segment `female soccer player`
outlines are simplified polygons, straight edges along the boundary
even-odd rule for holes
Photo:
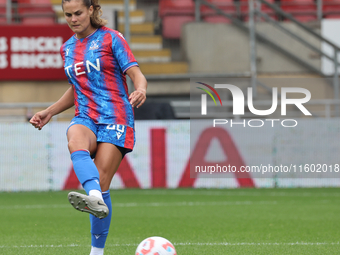
[[[87,195],[71,191],[68,196],[69,201],[76,209],[90,213],[92,241],[92,247],[90,255],[100,255],[104,253],[104,248],[110,225],[112,210],[111,200],[109,190],[111,181],[118,168],[121,161],[125,154],[132,151],[135,141],[133,107],[139,107],[146,101],[146,94],[147,82],[122,34],[118,32],[105,27],[106,21],[100,18],[102,12],[97,0],[62,0],[62,6],[66,20],[75,35],[63,44],[60,51],[64,62],[65,73],[71,86],[58,101],[46,109],[35,114],[30,121],[32,125],[40,130],[47,124],[52,117],[75,105],[75,116],[72,120],[67,130],[68,145],[75,172]],[[129,76],[134,84],[135,91],[128,95],[125,73]]]

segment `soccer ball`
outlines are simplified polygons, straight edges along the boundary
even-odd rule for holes
[[[161,237],[149,237],[142,241],[138,246],[136,250],[135,255],[177,255],[176,251],[172,243],[166,239]]]

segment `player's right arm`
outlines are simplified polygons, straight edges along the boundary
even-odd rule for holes
[[[53,116],[58,114],[68,109],[74,105],[74,90],[72,85],[58,101],[50,106],[46,109],[42,111],[38,112],[31,118],[30,122],[34,127],[39,129],[40,130],[41,130],[43,126],[47,124]]]

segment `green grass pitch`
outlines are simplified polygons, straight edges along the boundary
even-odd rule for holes
[[[170,240],[174,245],[179,255],[205,254],[209,255],[244,254],[340,254],[340,189],[334,188],[306,189],[181,189],[165,190],[161,189],[149,190],[111,190],[113,205],[113,218],[105,252],[106,255],[133,255],[138,244],[148,236],[161,236]],[[67,202],[67,192],[21,192],[17,193],[0,193],[0,255],[59,254],[65,255],[72,254],[90,254],[90,230],[88,214],[74,210]]]

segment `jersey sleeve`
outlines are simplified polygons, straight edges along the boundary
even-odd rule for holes
[[[60,48],[60,54],[62,58],[63,62],[63,68],[65,65],[65,44],[63,44]],[[66,76],[70,85],[72,85],[71,81],[68,75],[67,76],[65,72],[65,74]]]
[[[64,43],[60,48],[60,54],[62,58],[63,62],[63,67],[65,64],[65,56],[64,47]]]
[[[112,48],[113,54],[115,58],[118,62],[120,67],[124,74],[129,68],[130,68],[134,66],[138,66],[138,64],[134,56],[133,55],[131,50],[128,44],[122,34],[118,32],[118,33],[112,35]]]

